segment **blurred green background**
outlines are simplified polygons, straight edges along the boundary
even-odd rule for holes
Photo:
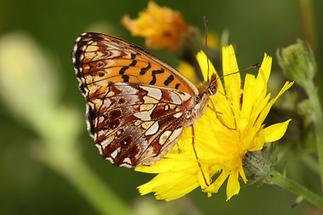
[[[86,131],[84,116],[85,106],[83,98],[79,92],[72,65],[71,53],[76,36],[86,31],[100,31],[127,39],[144,46],[144,39],[132,37],[121,25],[121,19],[126,13],[135,18],[140,10],[146,7],[148,1],[130,0],[117,1],[107,0],[80,1],[0,0],[0,37],[16,32],[25,33],[31,37],[51,59],[57,68],[53,70],[57,78],[56,87],[60,93],[58,100],[61,106],[76,108],[81,124],[81,135],[77,138],[76,150],[80,151],[83,160],[99,178],[137,214],[162,214],[158,211],[166,211],[170,214],[246,214],[312,214],[310,206],[304,203],[295,208],[290,208],[296,196],[272,186],[248,186],[241,189],[240,194],[227,203],[224,188],[210,199],[198,189],[182,199],[168,203],[153,200],[152,195],[140,197],[135,187],[149,180],[152,176],[136,172],[130,169],[115,167],[102,159]],[[5,100],[0,99],[0,214],[100,214],[98,210],[90,204],[71,182],[33,156],[34,148],[43,144],[38,142],[40,137],[20,115],[15,115]],[[160,6],[166,6],[181,11],[188,23],[203,30],[203,15],[208,17],[209,30],[221,34],[225,29],[230,31],[230,43],[234,44],[240,66],[248,66],[261,61],[264,51],[274,57],[273,71],[279,71],[275,55],[277,49],[294,43],[297,38],[304,38],[304,29],[308,28],[301,15],[303,9],[299,0],[273,0],[269,1],[249,0],[240,1],[236,0],[221,1],[215,0],[193,0],[156,1]],[[323,44],[322,38],[323,34],[323,1],[313,0],[311,16],[313,16],[314,48],[321,69]],[[311,174],[298,175],[294,174],[295,178],[311,188]],[[151,51],[167,61],[174,62],[170,54]],[[17,64],[22,60],[18,58],[8,63]],[[110,205],[109,199],[101,199],[100,202]],[[294,167],[300,164],[295,158]],[[32,101],[34,95],[29,95]],[[282,86],[283,81],[277,83]]]

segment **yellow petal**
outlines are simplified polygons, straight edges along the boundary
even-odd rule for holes
[[[203,51],[199,51],[197,55],[196,56],[198,62],[201,69],[201,70],[203,77],[204,81],[209,81],[211,78],[212,74],[217,74],[215,69],[213,65],[207,57],[205,53]]]
[[[257,90],[255,90],[256,80],[254,76],[250,74],[246,74],[245,79],[244,87],[243,92],[243,97],[241,110],[240,119],[238,122],[239,123],[238,126],[240,130],[244,130],[245,126],[246,127],[250,120],[250,116],[252,116],[255,104],[255,101]]]
[[[285,133],[287,129],[288,125],[291,120],[291,119],[287,120],[285,122],[274,124],[265,128],[264,131],[265,138],[265,142],[273,142],[279,140]]]
[[[291,87],[294,83],[295,82],[291,82],[287,81],[282,88],[278,94],[274,99],[274,102],[276,102],[279,97]]]
[[[265,139],[263,130],[262,130],[256,135],[255,135],[251,145],[249,146],[248,151],[257,151],[262,150],[263,147],[265,143]]]
[[[166,161],[168,160],[161,160],[161,161],[154,164],[155,165],[147,166],[137,166],[135,169],[135,171],[141,172],[152,173],[159,173],[164,172],[171,169],[173,165],[171,165],[173,164]]]
[[[185,195],[190,192],[194,189],[199,185],[196,178],[194,175],[186,174],[185,170],[184,172],[172,173],[163,173],[156,176],[149,182],[137,187],[141,195],[147,194],[151,192],[155,192],[156,199],[162,199],[167,201],[179,198]]]
[[[263,86],[267,86],[268,80],[271,72],[272,58],[266,54],[265,54],[260,68],[257,76],[257,80],[262,80],[261,82],[265,85]]]
[[[247,74],[244,81],[243,98],[240,119],[241,120],[239,128],[241,129],[245,128],[243,126],[243,122],[247,122],[252,123],[258,116],[260,111],[262,111],[264,106],[267,104],[267,100],[266,96],[267,92],[267,84],[270,73],[272,61],[271,57],[265,54],[265,55],[258,73],[257,78],[250,74]]]
[[[267,96],[267,87],[269,76],[271,71],[272,59],[271,57],[265,54],[265,55],[260,68],[259,67],[258,76],[257,74],[256,80],[253,84],[254,89],[253,94],[253,103],[256,104]]]
[[[208,192],[209,194],[218,192],[219,189],[222,185],[228,176],[229,175],[228,172],[227,172],[223,170],[213,183],[208,187],[204,190],[204,192]]]
[[[222,48],[223,66],[223,75],[227,77],[230,77],[230,79],[237,79],[233,82],[236,83],[240,82],[240,74],[238,73],[231,75],[228,76],[228,74],[234,73],[239,71],[237,63],[234,49],[232,45],[229,45]]]
[[[218,91],[215,96],[211,97],[209,104],[211,107],[215,109],[216,112],[214,112],[214,110],[208,109],[206,111],[204,115],[208,113],[213,114],[211,115],[215,116],[215,121],[212,122],[219,122],[226,125],[226,126],[230,128],[234,128],[235,126],[235,120],[234,115],[232,112],[231,103],[226,97],[223,93],[223,91]],[[213,123],[212,123],[213,125],[215,124]],[[215,126],[219,127],[216,125],[215,125]]]
[[[241,89],[241,80],[239,70],[236,59],[234,50],[232,45],[228,45],[230,46],[227,46],[222,49],[223,67],[224,82],[225,86],[226,94],[229,100],[231,100],[232,106],[232,108],[236,117],[239,116],[240,105]]]
[[[239,172],[240,175],[244,183],[246,184],[248,180],[246,176],[242,165],[241,166]]]
[[[202,189],[205,189],[206,188],[209,183],[210,185],[211,180],[210,173],[208,170],[208,168],[201,165],[202,170],[198,167],[200,173],[198,175],[198,180],[200,185]],[[196,165],[199,165],[197,162]],[[199,155],[200,157],[200,154]]]
[[[256,122],[255,123],[255,127],[260,127],[260,126],[264,121],[270,110],[272,106],[284,92],[285,92],[292,86],[294,82],[291,82],[287,81],[282,88],[278,94],[271,100],[268,103],[261,112]]]
[[[227,194],[227,201],[231,199],[230,198],[234,195],[238,194],[240,189],[240,185],[238,179],[238,171],[232,171],[230,175],[228,180],[226,192]]]

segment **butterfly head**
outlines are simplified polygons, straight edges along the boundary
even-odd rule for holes
[[[215,74],[214,73],[211,77],[210,82],[209,80],[206,84],[206,93],[210,96],[214,95],[217,91],[217,78]]]
[[[195,97],[195,105],[194,110],[195,108],[195,113],[193,114],[197,119],[203,113],[209,101],[210,97],[211,96],[215,95],[217,91],[217,79],[216,75],[212,75],[210,80],[204,83],[199,89],[199,95]]]

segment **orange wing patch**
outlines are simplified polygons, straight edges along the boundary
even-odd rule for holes
[[[140,48],[134,45],[114,37],[97,33],[87,33],[82,35],[77,39],[74,54],[73,62],[76,69],[76,74],[83,84],[80,85],[82,92],[86,94],[90,91],[105,91],[106,86],[110,83],[115,83],[126,82],[147,84],[162,87],[167,87],[176,89],[182,92],[186,92],[192,95],[198,95],[198,91],[197,88],[170,66],[147,53]]]

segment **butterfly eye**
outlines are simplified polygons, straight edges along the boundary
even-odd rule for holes
[[[194,105],[197,105],[199,102],[200,101],[200,97],[199,96],[195,96],[194,99]]]
[[[215,86],[209,86],[208,88],[208,92],[210,95],[214,95],[216,93],[217,89]]]
[[[187,110],[184,112],[185,116],[186,119],[190,119],[192,116],[192,111],[191,110]]]

